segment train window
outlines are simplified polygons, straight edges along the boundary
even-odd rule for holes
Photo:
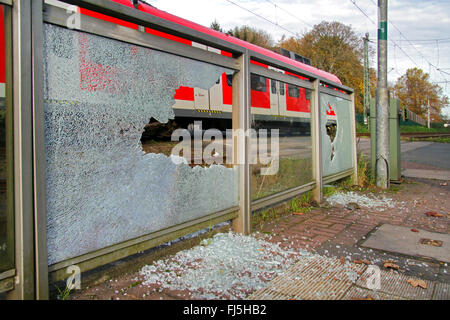
[[[226,76],[227,81],[227,85],[230,86],[232,86],[232,77],[233,77],[231,74]]]
[[[251,89],[254,90],[262,92],[266,92],[266,79],[265,77],[252,74],[251,75]]]
[[[305,90],[305,99],[307,100],[311,100],[312,92],[311,90]]]
[[[300,94],[299,96],[299,87],[296,87],[298,86],[288,84],[288,93],[289,97],[295,98],[299,98]]]
[[[285,84],[284,82],[280,82],[279,88],[281,89],[279,91],[280,95],[285,95]]]
[[[276,94],[277,92],[277,81],[273,80],[271,80],[271,90],[272,94]]]

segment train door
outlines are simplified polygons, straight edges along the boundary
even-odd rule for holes
[[[223,97],[222,88],[222,80],[223,82],[222,75],[215,84],[209,90],[209,104],[210,110],[221,111],[223,111],[223,106],[222,99],[223,101],[222,95]]]
[[[286,116],[287,116],[286,109],[286,83],[282,82],[279,82],[278,101],[279,115]]]
[[[209,110],[209,91],[207,90],[195,87],[194,90],[194,105],[196,109]]]
[[[271,79],[270,80],[270,110],[272,115],[279,115],[279,94],[278,85],[279,85],[278,81]]]

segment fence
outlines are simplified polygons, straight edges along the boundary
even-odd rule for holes
[[[1,0],[2,7],[11,19],[13,34],[11,50],[15,58],[11,76],[14,95],[10,103],[14,114],[14,192],[9,195],[14,200],[15,254],[9,265],[0,271],[0,282],[11,281],[12,275],[18,278],[10,293],[11,298],[48,298],[48,283],[67,278],[66,268],[74,264],[86,271],[215,224],[232,219],[235,232],[251,233],[251,212],[312,190],[317,201],[322,200],[321,185],[352,175],[356,180],[356,152],[353,90],[329,79],[323,73],[306,70],[275,56],[265,55],[256,49],[231,42],[112,1],[83,1],[47,2],[20,0],[13,2]],[[182,145],[183,157],[170,154],[174,143],[166,137],[183,126],[183,134],[192,133],[217,144],[214,152],[227,155],[224,161],[211,164],[207,159],[197,159],[195,153],[212,155],[204,144]],[[79,25],[70,29],[67,23],[75,13],[66,4],[78,5],[86,14],[76,12]],[[230,90],[229,100],[211,104],[216,90]],[[263,92],[277,103],[266,108],[257,106],[265,98],[257,92]],[[268,146],[268,159],[253,156]],[[195,41],[196,46],[174,41],[174,37]],[[114,22],[97,18],[96,12],[113,17]],[[192,149],[195,157],[189,163],[184,156]],[[193,101],[179,98],[188,93],[194,96]],[[267,146],[259,143],[267,133]],[[291,98],[301,102],[296,110]],[[159,31],[172,37],[157,36]]]

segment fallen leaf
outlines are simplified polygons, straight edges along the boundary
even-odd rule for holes
[[[301,212],[295,212],[292,214],[297,215],[302,215],[305,213]]]
[[[425,212],[425,216],[426,215],[430,217],[441,217],[444,215],[433,211],[427,211],[429,212]]]
[[[387,260],[384,264],[384,267],[387,268],[391,268],[397,270],[401,269],[400,268],[400,267],[392,262],[388,261]]]
[[[355,297],[351,299],[353,300],[376,300],[376,299],[369,295],[368,295],[364,298],[359,298]]]
[[[441,186],[447,186],[447,182],[443,182],[445,183],[440,183]]]
[[[427,285],[425,281],[423,280],[413,279],[409,279],[407,282],[414,287],[417,287],[418,286],[424,289],[428,288],[427,287]]]
[[[361,259],[356,260],[352,261],[356,264],[361,264],[370,265],[370,262],[367,260]]]
[[[343,256],[341,256],[340,259],[341,264],[345,264],[345,257]]]
[[[411,229],[412,232],[419,232],[419,230],[412,228],[414,229]]]

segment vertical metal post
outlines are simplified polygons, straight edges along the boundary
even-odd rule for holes
[[[377,121],[376,114],[376,108],[375,99],[370,99],[370,111],[369,124],[370,134],[371,156],[371,171],[373,175],[376,175],[376,143],[377,139],[376,134],[376,125]]]
[[[389,95],[387,85],[387,0],[378,0],[378,18],[379,22],[378,33],[378,75],[377,98],[377,103],[376,112],[377,116],[376,131],[377,135],[376,146],[376,180],[377,186],[385,189],[389,187],[389,111]]]
[[[232,115],[233,131],[239,130],[241,134],[233,135],[234,157],[234,162],[239,168],[238,180],[239,194],[239,209],[238,217],[234,219],[232,227],[235,232],[241,233],[246,235],[251,233],[251,190],[250,192],[251,183],[249,157],[249,142],[251,137],[248,135],[250,127],[250,75],[249,66],[250,62],[248,53],[247,51],[238,58],[238,71],[233,77],[232,85],[233,89],[232,106]]]
[[[351,108],[350,112],[351,118],[351,126],[352,146],[353,174],[352,176],[353,184],[356,185],[358,184],[358,160],[357,156],[356,137],[356,127],[355,106],[355,98],[354,93],[350,93],[351,99]]]
[[[31,7],[32,11],[31,21],[32,39],[32,66],[33,82],[32,86],[33,102],[33,139],[34,199],[35,263],[36,291],[36,299],[48,299],[48,266],[47,243],[47,225],[45,192],[46,188],[45,177],[45,166],[46,160],[45,155],[44,114],[43,93],[44,91],[43,84],[44,79],[43,74],[43,1],[32,1]]]
[[[389,177],[390,181],[400,182],[401,178],[401,161],[400,138],[400,120],[399,116],[401,108],[399,99],[391,99],[390,102],[390,163],[389,170],[390,175]]]
[[[33,182],[33,150],[32,113],[32,75],[30,71],[32,67],[32,42],[30,20],[31,22],[31,0],[16,0],[13,4],[13,37],[13,96],[14,130],[14,178],[15,184],[14,188],[15,200],[15,249],[16,273],[15,288],[7,297],[13,299],[35,299],[34,225]]]
[[[364,105],[363,109],[364,123],[366,125],[368,125],[367,113],[369,112],[370,104],[370,87],[369,66],[369,60],[368,49],[369,35],[370,34],[366,33],[364,39],[363,37],[364,43]]]
[[[322,164],[321,145],[320,114],[320,101],[319,84],[319,80],[316,79],[313,83],[312,103],[311,114],[311,122],[312,144],[313,175],[315,183],[315,187],[313,190],[313,198],[317,203],[321,203],[323,199],[322,192]]]

